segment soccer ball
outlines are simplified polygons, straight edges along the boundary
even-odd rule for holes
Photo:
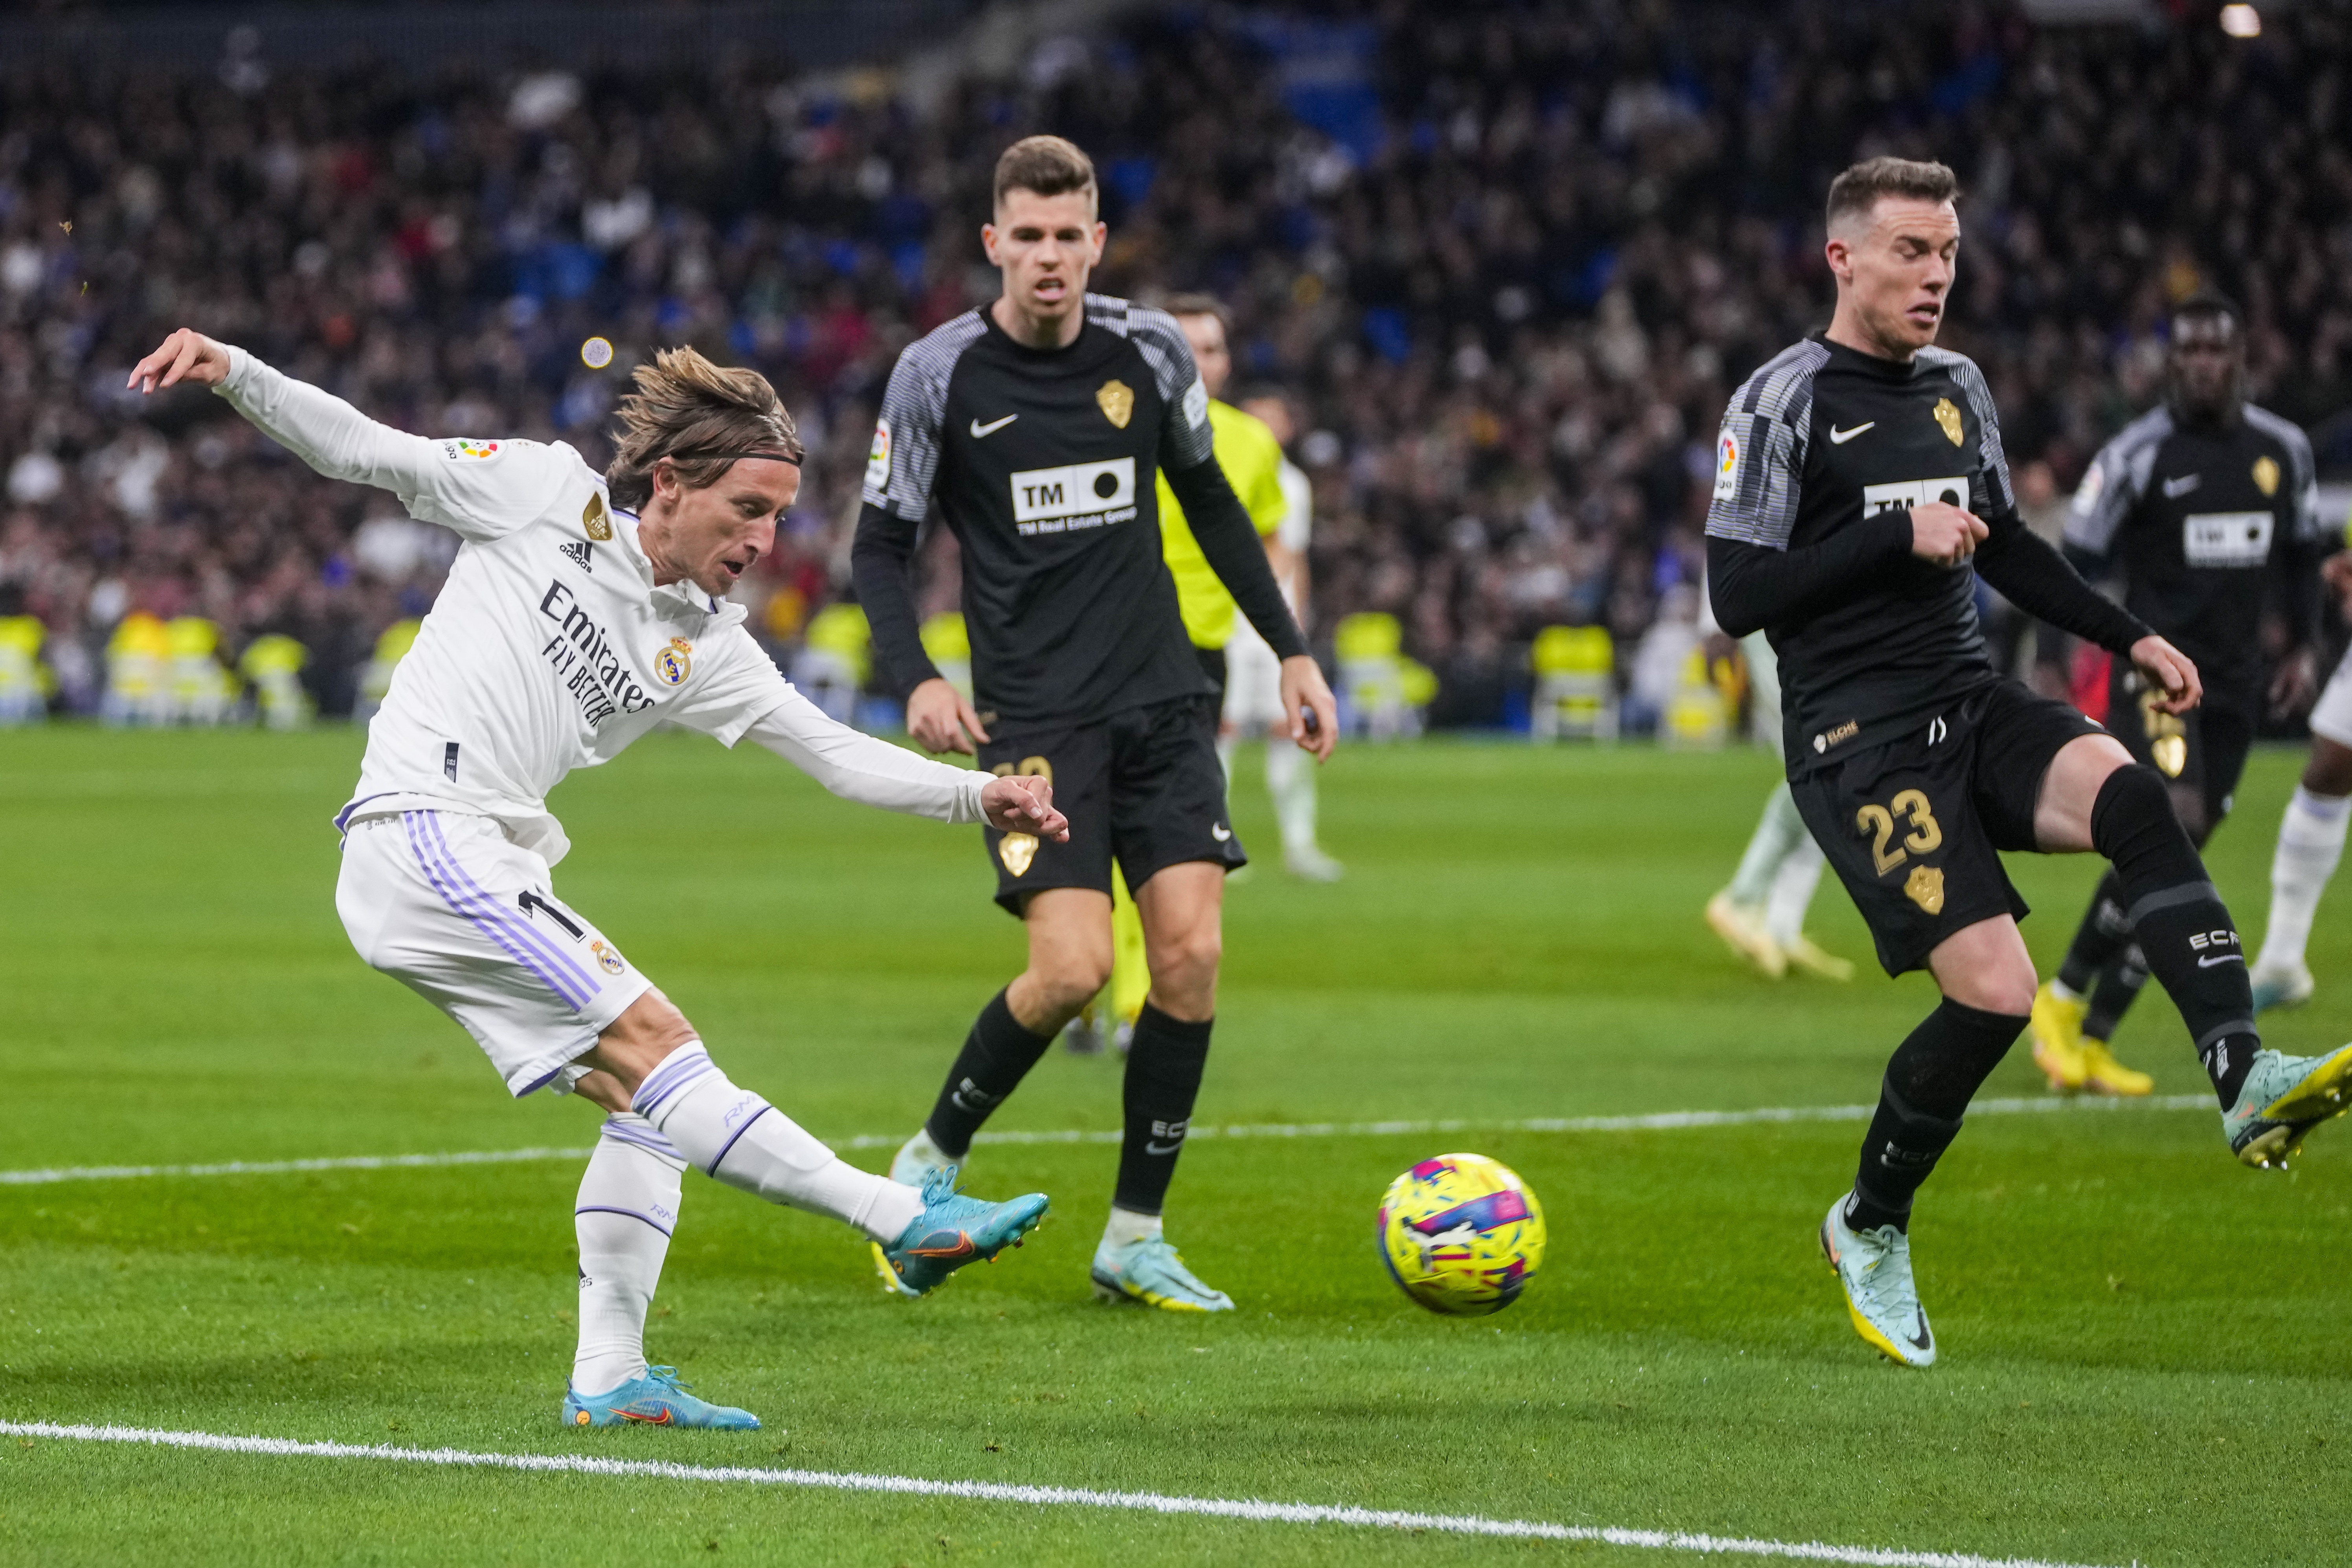
[[[1472,1153],[1453,1153],[1424,1160],[1396,1178],[1381,1202],[1378,1236],[1382,1259],[1400,1288],[1419,1305],[1444,1315],[1488,1315],[1512,1304],[1541,1264],[1547,1232],[1541,1209],[1534,1194],[1516,1173],[1492,1159]]]

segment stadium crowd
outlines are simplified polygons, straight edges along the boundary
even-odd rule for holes
[[[1097,155],[1113,241],[1099,287],[1129,294],[1207,287],[1234,305],[1239,381],[1286,390],[1301,415],[1294,454],[1317,483],[1317,635],[1350,611],[1389,612],[1440,679],[1434,721],[1495,721],[1542,626],[1605,626],[1635,671],[1645,642],[1688,646],[1716,418],[1745,372],[1827,316],[1817,205],[1831,172],[1877,151],[1945,159],[1963,176],[1968,244],[1946,341],[1985,364],[2026,497],[2065,493],[2102,439],[2157,396],[2164,304],[2211,281],[2248,306],[2257,398],[2315,430],[2323,468],[2351,459],[2352,304],[2327,283],[2352,264],[2343,15],[2300,7],[2245,43],[2198,27],[2042,29],[2001,6],[1472,5],[1435,13],[1393,1],[1299,14],[1143,11],[1098,37],[1048,39],[1013,81],[961,80],[919,110],[870,72],[824,81],[732,70],[715,77],[275,75],[250,57],[213,76],[0,75],[0,607],[41,620],[62,706],[98,707],[107,637],[130,612],[215,621],[229,653],[269,632],[302,641],[320,708],[347,712],[376,634],[428,605],[453,542],[305,470],[194,390],[145,407],[121,391],[126,367],[175,324],[197,324],[406,428],[569,440],[601,465],[605,416],[626,371],[656,344],[686,340],[769,374],[800,419],[813,459],[778,554],[747,589],[781,656],[848,585],[847,546],[880,382],[908,338],[995,291],[974,239],[997,151],[1034,129],[1068,134]],[[928,545],[927,609],[953,607],[952,540]],[[592,371],[579,349],[601,333],[619,353]]]

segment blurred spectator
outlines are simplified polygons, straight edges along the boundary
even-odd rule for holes
[[[1608,6],[1417,6],[1389,0],[1290,13],[1192,9],[1134,16],[1100,37],[1055,37],[1012,81],[960,80],[921,116],[862,78],[845,87],[751,77],[480,79],[460,62],[435,79],[273,69],[265,78],[0,74],[0,575],[44,625],[62,700],[87,710],[101,700],[107,641],[127,614],[214,621],[228,658],[269,632],[307,646],[299,678],[322,713],[349,713],[378,633],[430,605],[450,542],[384,513],[383,497],[320,480],[194,390],[142,407],[119,391],[128,364],[174,324],[197,324],[410,429],[569,440],[601,465],[604,420],[625,373],[656,344],[686,341],[774,378],[810,441],[807,483],[773,557],[740,592],[783,660],[841,591],[878,381],[908,337],[994,292],[975,243],[995,153],[1032,129],[1068,133],[1097,156],[1113,242],[1100,287],[1121,293],[1208,288],[1233,303],[1238,374],[1294,389],[1318,505],[1314,563],[1321,635],[1353,611],[1393,615],[1408,652],[1447,681],[1440,720],[1493,721],[1527,686],[1525,644],[1547,623],[1605,626],[1628,668],[1660,608],[1695,585],[1715,421],[1745,371],[1827,316],[1817,205],[1831,174],[1856,156],[1891,151],[1952,162],[1968,189],[1961,279],[1945,340],[1982,361],[2040,507],[2063,495],[2105,436],[2157,395],[2164,305],[2210,280],[2247,302],[2257,398],[2309,425],[2352,403],[2352,306],[2332,284],[2352,261],[2345,14],[2315,5],[2270,16],[2259,41],[2228,41],[2208,21],[2040,30],[2001,5],[1744,6],[1705,0]],[[954,609],[952,541],[926,545],[926,613]],[[592,333],[617,345],[610,368],[589,370],[577,351]]]

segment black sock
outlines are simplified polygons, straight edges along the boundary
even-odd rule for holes
[[[2094,845],[2112,862],[2126,892],[2127,918],[2148,967],[2178,1006],[2224,1110],[2233,1104],[2261,1040],[2253,1018],[2245,959],[2234,923],[2210,879],[2188,833],[2178,819],[2161,775],[2142,763],[2116,769],[2102,784],[2090,816]]]
[[[2028,1024],[2025,1016],[1986,1012],[1947,998],[1906,1038],[1890,1059],[1880,1100],[1864,1144],[1853,1194],[1846,1208],[1846,1223],[1860,1230],[1890,1225],[1906,1231],[1914,1194],[1958,1131],[1967,1104]]]
[[[1213,1021],[1187,1022],[1175,1019],[1147,1002],[1134,1027],[1122,1089],[1125,1131],[1113,1203],[1119,1208],[1142,1215],[1160,1215],[1182,1146],[1203,1072]]]
[[[1005,992],[999,992],[980,1013],[945,1082],[925,1127],[933,1142],[952,1159],[961,1160],[968,1151],[973,1134],[1044,1055],[1052,1039],[1031,1033],[1012,1015]]]
[[[2126,942],[2098,974],[2080,1030],[2084,1037],[2105,1043],[2112,1040],[2116,1026],[2136,1000],[2149,976],[2145,956],[2137,942]]]
[[[2129,942],[2130,933],[2119,878],[2111,867],[2100,880],[2055,978],[2078,995],[2086,994],[2120,950]]]

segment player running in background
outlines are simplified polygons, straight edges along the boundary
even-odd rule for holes
[[[1085,291],[1105,242],[1092,163],[1066,140],[1039,136],[1016,142],[999,159],[983,247],[1003,279],[1000,299],[940,326],[901,355],[885,394],[852,561],[882,669],[908,693],[908,731],[933,751],[973,751],[996,773],[1051,778],[1074,819],[1066,845],[1022,831],[987,833],[999,903],[1027,927],[1028,967],[982,1009],[921,1130],[898,1152],[893,1175],[923,1184],[964,1159],[974,1133],[1110,974],[1113,862],[1135,891],[1151,980],[1125,1067],[1123,1143],[1110,1217],[1090,1270],[1100,1293],[1177,1310],[1227,1310],[1232,1301],[1191,1273],[1163,1233],[1160,1215],[1202,1077],[1214,1013],[1223,874],[1246,860],[1226,818],[1213,687],[1185,633],[1158,524],[1156,475],[1164,473],[1212,569],[1280,656],[1285,710],[1312,710],[1318,727],[1293,719],[1291,739],[1328,756],[1336,717],[1331,695],[1280,595],[1249,516],[1213,458],[1210,403],[1181,331],[1169,315]],[[974,700],[963,700],[923,654],[907,568],[934,496],[961,546],[962,601],[971,642]]]
[[[1192,352],[1202,384],[1208,391],[1213,456],[1256,526],[1286,604],[1304,625],[1301,595],[1293,585],[1304,574],[1305,511],[1312,506],[1306,476],[1283,456],[1282,440],[1265,415],[1289,421],[1279,397],[1256,400],[1265,415],[1218,400],[1230,374],[1229,324],[1223,303],[1205,294],[1179,294],[1166,302]],[[1218,690],[1223,710],[1217,749],[1230,795],[1234,758],[1242,729],[1270,735],[1281,731],[1279,663],[1271,649],[1238,615],[1236,604],[1206,560],[1163,471],[1157,486],[1164,555],[1177,586],[1180,614],[1204,671]],[[1107,1043],[1126,1050],[1150,984],[1140,919],[1132,897],[1114,868],[1114,965],[1109,985],[1064,1031],[1073,1052],[1094,1055]],[[1310,880],[1335,881],[1343,869],[1316,845],[1313,762],[1297,748],[1275,742],[1267,746],[1266,773],[1280,825],[1286,868]],[[1302,542],[1295,549],[1281,541],[1286,530]]]
[[[2114,865],[2139,945],[2179,1009],[2216,1090],[2228,1146],[2247,1164],[2281,1166],[2317,1122],[2343,1112],[2352,1046],[2322,1058],[2291,1058],[2260,1047],[2238,934],[2174,810],[2166,781],[2079,712],[1994,673],[1973,605],[1973,571],[2021,608],[2129,659],[2162,693],[2162,711],[2193,710],[2200,692],[2193,665],[2128,612],[2100,597],[2017,515],[1990,392],[1972,361],[1933,346],[1955,268],[1959,234],[1953,174],[1945,165],[1876,157],[1842,173],[1829,191],[1825,255],[1838,291],[1832,325],[1761,366],[1733,396],[1725,417],[1706,535],[1716,617],[1728,634],[1767,629],[1781,661],[1785,758],[1796,803],[1865,918],[1889,974],[1927,967],[1944,998],[1891,1057],[1852,1191],[1832,1203],[1818,1232],[1861,1335],[1902,1365],[1929,1365],[1937,1348],[1912,1273],[1907,1230],[1915,1194],[1958,1131],[1969,1101],[2027,1025],[2037,980],[2015,921],[2028,910],[2005,875],[2000,850],[2098,851]]]
[[[1710,900],[1704,912],[1708,924],[1728,947],[1769,978],[1780,979],[1790,969],[1841,983],[1853,979],[1853,963],[1823,950],[1803,934],[1803,921],[1826,864],[1823,854],[1808,832],[1785,780],[1772,789],[1731,883]],[[1777,746],[1781,717],[1778,661],[1767,635],[1758,630],[1737,640],[1749,672],[1753,723],[1758,733],[1771,735]],[[1720,636],[1710,605],[1702,603],[1700,619],[1703,637]]]
[[[2266,694],[2273,711],[2298,711],[2312,697],[2320,609],[2315,476],[2311,446],[2299,427],[2245,400],[2245,345],[2239,309],[2217,292],[2199,291],[2172,312],[2167,401],[2123,430],[2098,453],[2079,487],[2064,529],[2065,555],[2088,578],[2121,570],[2126,606],[2195,661],[2206,695],[2196,710],[2175,714],[2128,661],[2113,666],[2107,724],[2137,761],[2152,766],[2169,782],[2176,813],[2200,850],[2229,811],[2262,715],[2262,616],[2273,595],[2286,603],[2294,642]],[[2148,977],[2144,956],[2132,938],[2117,872],[2103,877],[2056,975],[2037,993],[2032,1010],[2033,1057],[2055,1090],[2147,1095],[2154,1079],[2116,1061],[2110,1048],[2116,1027]]]
[[[427,439],[387,427],[247,353],[183,328],[132,369],[131,384],[148,393],[185,380],[211,386],[245,417],[323,475],[388,489],[414,516],[451,528],[466,542],[370,730],[357,791],[335,819],[344,836],[336,907],[361,957],[432,1001],[477,1039],[513,1094],[575,1092],[610,1112],[578,1192],[579,1350],[562,1410],[566,1424],[758,1427],[749,1413],[700,1401],[644,1356],[643,1324],[677,1217],[685,1164],[762,1198],[843,1219],[888,1251],[897,1289],[921,1295],[956,1268],[1014,1244],[1045,1212],[1041,1194],[994,1205],[958,1195],[944,1179],[918,1192],[850,1166],[764,1100],[730,1083],[677,1008],[551,884],[570,843],[544,797],[572,768],[602,764],[664,721],[772,750],[845,798],[959,824],[982,821],[1048,837],[1067,833],[1045,780],[1001,779],[923,760],[827,720],[783,680],[724,595],[772,542],[776,520],[797,494],[803,448],[767,381],[678,348],[637,371],[612,468],[600,477],[570,447],[521,440]]]
[[[2312,996],[2315,984],[2305,963],[2305,950],[2319,901],[2343,853],[2347,816],[2352,816],[2352,649],[2347,651],[2309,716],[2312,739],[2308,761],[2279,828],[2272,875],[2273,895],[2263,945],[2252,971],[2252,992],[2257,1013],[2274,1006],[2298,1006]],[[2347,614],[2352,616],[2352,553],[2339,552],[2326,558],[2321,574]]]

